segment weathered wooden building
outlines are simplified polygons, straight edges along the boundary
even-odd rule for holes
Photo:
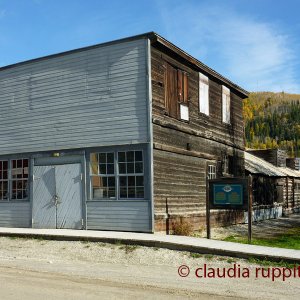
[[[178,217],[184,216],[195,224],[195,228],[205,221],[205,179],[220,176],[240,176],[244,174],[244,148],[242,108],[242,99],[247,96],[247,92],[155,33],[148,33],[142,35],[40,58],[0,68],[0,226],[19,227],[91,229],[152,232],[165,229],[167,224]],[[215,216],[216,222],[222,222],[229,216],[220,211]]]
[[[247,176],[251,174],[253,178],[253,197],[254,219],[264,219],[268,217],[273,217],[300,211],[300,172],[283,166],[285,164],[283,160],[278,159],[278,152],[280,157],[286,157],[286,153],[282,150],[268,149],[266,150],[256,150],[245,153],[245,170]],[[260,157],[268,158],[268,162]],[[279,167],[275,164],[279,163],[282,167]],[[259,153],[259,156],[253,155]]]

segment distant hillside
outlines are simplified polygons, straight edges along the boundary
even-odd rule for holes
[[[244,100],[245,138],[246,136],[246,147],[257,149],[275,148],[286,149],[291,157],[295,156],[300,156],[300,95],[295,94],[264,92],[259,92],[255,93],[251,93],[248,99]]]

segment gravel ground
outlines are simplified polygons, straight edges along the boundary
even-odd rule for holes
[[[118,244],[60,241],[0,237],[0,280],[5,283],[4,289],[0,290],[0,299],[19,299],[16,293],[16,298],[10,298],[5,294],[8,290],[17,292],[21,285],[19,279],[14,286],[10,278],[26,277],[30,282],[31,286],[35,288],[40,285],[39,280],[52,276],[49,280],[49,285],[56,277],[62,285],[64,278],[68,279],[63,287],[62,291],[68,287],[70,299],[78,299],[72,295],[76,288],[70,288],[74,282],[90,284],[94,283],[93,289],[106,294],[101,297],[91,293],[91,299],[131,299],[135,294],[137,299],[144,298],[153,299],[154,295],[156,299],[180,299],[184,298],[193,299],[241,299],[299,299],[300,289],[299,278],[287,279],[284,283],[280,277],[273,282],[270,278],[258,278],[254,276],[257,265],[251,264],[244,260],[234,260],[230,258],[205,255],[201,256],[193,254],[165,249],[130,246]],[[251,278],[196,278],[195,273],[196,268],[201,268],[205,265],[214,268],[229,268],[235,265],[249,270]],[[190,275],[184,278],[178,275],[178,268],[181,264],[190,267]],[[65,299],[58,296],[51,290],[54,296],[46,299]],[[36,298],[29,294],[28,299]],[[27,284],[23,289],[28,290]],[[11,274],[12,270],[17,274]],[[59,289],[55,292],[59,293]]]

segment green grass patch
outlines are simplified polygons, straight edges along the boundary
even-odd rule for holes
[[[249,259],[248,257],[248,262],[254,264],[261,265],[259,266],[272,267],[280,267],[291,268],[291,269],[295,267],[293,266],[299,267],[297,266],[299,265],[290,263],[283,261],[283,260],[278,262],[270,261],[266,259],[262,259],[251,257]]]
[[[190,252],[189,255],[191,258],[195,258],[195,259],[203,257],[204,256],[198,253],[196,253]]]
[[[119,250],[120,249],[125,250],[125,253],[128,254],[136,250],[138,247],[137,245],[126,245],[128,244],[120,246]]]
[[[271,247],[275,247],[293,249],[300,250],[300,228],[293,228],[288,230],[283,234],[279,234],[273,237],[263,238],[252,238],[252,240],[251,244]],[[234,236],[231,235],[222,240],[227,241],[247,244],[248,242],[248,238],[246,237]]]

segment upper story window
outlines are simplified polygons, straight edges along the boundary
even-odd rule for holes
[[[166,63],[165,82],[165,107],[168,115],[174,118],[187,121],[189,120],[188,89],[188,74],[180,69],[177,69],[170,65],[171,64]]]
[[[29,160],[27,159],[14,159],[10,160],[0,160],[0,200],[8,201],[11,200],[28,200],[28,188],[29,166],[28,168]]]
[[[230,91],[227,87],[223,86],[222,87],[222,121],[225,123],[230,124]]]
[[[200,73],[199,74],[199,111],[204,114],[209,115],[209,82],[208,77]]]

